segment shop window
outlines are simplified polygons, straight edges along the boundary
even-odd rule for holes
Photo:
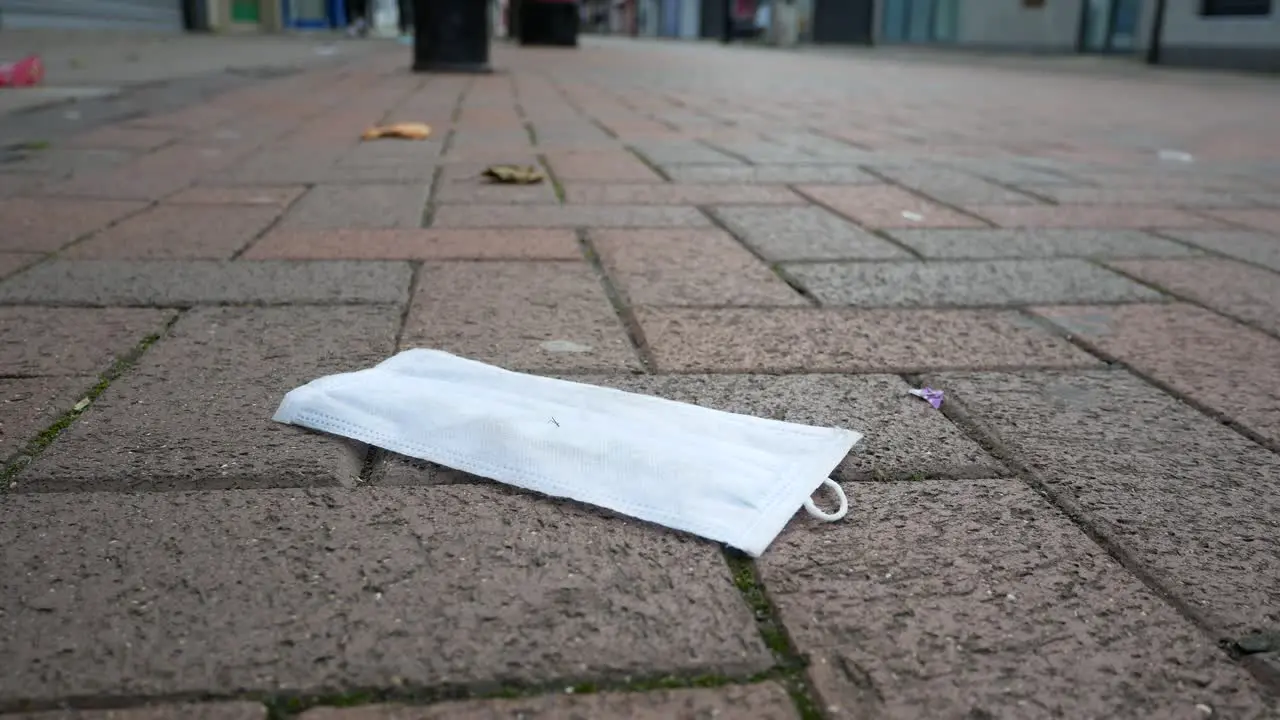
[[[1202,0],[1201,15],[1206,16],[1256,17],[1261,16],[1269,16],[1273,9],[1273,0]]]

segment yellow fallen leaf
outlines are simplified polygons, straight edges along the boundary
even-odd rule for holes
[[[397,123],[391,125],[371,127],[362,134],[362,140],[371,140],[383,138],[394,138],[414,140],[424,140],[431,134],[431,127],[422,123]]]
[[[534,166],[521,166],[495,165],[484,170],[483,175],[498,183],[515,184],[534,184],[542,182],[546,176]]]
[[[89,406],[91,402],[88,397],[82,399],[73,406],[73,411],[77,413],[82,412]]]

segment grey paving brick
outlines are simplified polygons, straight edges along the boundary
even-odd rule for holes
[[[1243,231],[1167,231],[1168,236],[1189,242],[1200,247],[1242,260],[1267,267],[1280,273],[1280,237],[1259,232]]]
[[[1049,229],[894,229],[885,231],[892,237],[929,259],[975,259],[1085,257],[1115,257],[1119,258],[1196,256],[1202,254],[1193,248],[1140,231],[1129,230]]]
[[[810,264],[786,265],[786,272],[795,278],[823,304],[863,307],[923,307],[1020,305],[1040,303],[1064,303],[1146,301],[1161,300],[1163,295],[1117,274],[1084,261],[1073,259],[1049,259],[910,263]]]
[[[117,381],[44,453],[18,476],[20,490],[28,491],[262,487],[307,487],[353,483],[365,460],[362,446],[273,422],[270,418],[286,392],[319,376],[369,367],[392,354],[401,311],[395,306],[362,307],[208,308],[193,310],[177,322],[169,335],[146,353],[129,375]]]
[[[281,227],[296,229],[399,228],[416,228],[422,226],[425,207],[430,188],[428,182],[424,184],[388,184],[320,185],[312,188],[293,204],[280,223]]]
[[[503,488],[469,486],[416,489],[249,490],[230,492],[11,494],[0,496],[0,538],[6,571],[0,575],[0,646],[10,670],[0,675],[0,702],[50,701],[69,696],[102,698],[211,693],[338,693],[367,688],[455,686],[492,687],[502,683],[547,684],[571,679],[711,674],[751,675],[772,665],[751,612],[732,583],[718,546],[652,526]]]
[[[0,303],[109,306],[114,305],[181,306],[199,304],[404,303],[407,299],[412,270],[406,262],[355,262],[333,261],[303,262],[270,261],[256,262],[190,261],[56,261],[43,264],[0,283]]]
[[[775,261],[802,260],[885,259],[906,259],[911,257],[910,253],[834,214],[817,207],[792,208],[788,207],[717,207],[713,212],[727,227],[768,260]]]
[[[1116,545],[1221,636],[1280,626],[1280,541],[1275,531],[1280,499],[1273,490],[1280,479],[1280,457],[1123,371],[946,374],[931,379],[978,423],[992,432],[1003,446],[1079,512],[1081,521]]]
[[[812,660],[807,672],[826,716],[836,718],[1169,718],[1220,717],[1263,719],[1274,709],[1250,676],[1218,650],[1212,641],[1105,553],[1065,516],[1017,479],[860,485],[851,490],[857,521],[823,525],[807,518],[795,521],[759,563],[762,578],[794,643]],[[1198,704],[1212,708],[1209,715],[1200,714]]]

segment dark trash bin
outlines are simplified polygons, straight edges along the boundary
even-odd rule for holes
[[[520,0],[518,11],[518,37],[521,45],[577,46],[580,21],[580,10],[577,0]]]
[[[490,9],[489,0],[413,0],[412,7],[414,30],[414,57],[413,70],[417,72],[456,72],[489,73]]]

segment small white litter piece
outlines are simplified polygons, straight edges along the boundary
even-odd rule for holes
[[[1158,151],[1157,155],[1158,159],[1162,161],[1186,163],[1190,163],[1194,162],[1194,156],[1186,152],[1174,150],[1163,149]]]
[[[568,498],[728,544],[752,556],[760,556],[801,506],[821,521],[839,521],[849,509],[843,489],[827,477],[863,435],[846,429],[809,426],[725,412],[635,393],[509,371],[435,350],[415,349],[400,353],[370,369],[323,377],[287,393],[273,419],[341,436],[546,495]],[[810,496],[824,485],[838,498],[839,508],[830,514],[817,508]]]
[[[924,220],[924,216],[918,213],[913,212],[909,211],[902,211],[902,217],[912,222],[920,222]]]

